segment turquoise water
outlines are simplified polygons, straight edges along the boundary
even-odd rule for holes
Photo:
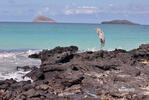
[[[129,25],[110,25],[78,24],[62,24],[56,23],[52,24],[48,23],[0,23],[0,80],[8,79],[12,78],[16,80],[23,80],[22,76],[23,76],[27,73],[25,72],[15,70],[17,66],[35,66],[39,67],[41,62],[39,61],[41,60],[27,58],[29,57],[27,56],[34,53],[40,52],[41,49],[51,49],[57,46],[68,46],[73,45],[78,46],[80,50],[98,50],[100,47],[100,42],[97,35],[96,31],[92,29],[97,27],[101,28],[104,31],[106,39],[105,47],[103,48],[106,50],[112,50],[116,48],[119,48],[129,50],[137,47],[142,44],[149,43],[149,26]]]
[[[53,48],[57,46],[68,46],[73,45],[78,46],[80,50],[98,50],[100,47],[100,42],[97,36],[97,34],[95,30],[92,29],[97,27],[101,28],[105,32],[106,41],[104,49],[108,50],[112,50],[116,48],[120,48],[128,50],[135,48],[137,48],[140,44],[149,43],[149,26],[133,25],[109,25],[79,24],[71,24],[53,23],[55,24],[47,23],[0,23],[0,49],[4,50],[7,49],[49,49]]]

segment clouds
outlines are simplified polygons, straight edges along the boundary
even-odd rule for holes
[[[39,11],[38,9],[37,15],[41,15],[54,16],[56,15],[56,11],[55,13],[54,9],[50,10],[50,7],[45,7],[41,8]]]
[[[49,11],[49,7],[45,7],[44,10],[44,12],[48,12]]]
[[[64,12],[65,15],[70,15],[74,14],[74,13],[73,9],[66,9]]]
[[[145,16],[149,16],[149,0],[103,0],[64,0],[61,2],[58,0],[1,0],[0,7],[0,20],[2,20],[8,17],[11,19],[7,19],[10,20],[16,19],[16,17],[22,18],[23,21],[29,21],[33,19],[35,17],[39,15],[43,15],[54,19],[59,21],[68,22],[76,22],[76,20],[80,20],[80,22],[84,20],[95,19],[97,22],[96,17],[101,20],[107,20],[111,18],[112,19],[130,18],[134,19],[136,18],[141,19],[145,19],[145,17],[149,24],[148,18]],[[28,19],[24,19],[27,15]],[[14,17],[9,17],[10,16],[16,16]]]
[[[93,14],[97,12],[97,7],[93,6],[80,6],[72,8],[67,5],[65,11],[64,9],[64,14],[67,15],[81,14]]]
[[[44,13],[48,13],[49,11],[49,7],[44,7],[44,8],[38,11],[38,15],[43,15]]]
[[[149,14],[149,6],[148,8],[149,5],[146,5],[142,3],[141,4],[137,4],[129,3],[126,5],[117,4],[113,3],[109,3],[109,4],[106,5],[108,6],[103,7],[103,9],[99,11],[102,13],[117,14],[125,15],[130,16],[134,14],[139,14],[137,15],[145,14]]]
[[[93,6],[81,6],[83,7],[79,7],[77,8],[89,9],[97,9],[97,7]]]

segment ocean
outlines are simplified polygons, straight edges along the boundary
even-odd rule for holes
[[[16,67],[19,66],[29,65],[32,66],[38,66],[38,68],[40,64],[40,60],[28,58],[28,55],[39,52],[43,49],[51,49],[57,46],[72,46],[70,45],[78,46],[80,51],[85,51],[90,50],[92,51],[99,50],[100,46],[100,42],[98,37],[96,31],[92,29],[99,27],[104,31],[105,37],[106,38],[104,50],[114,50],[115,48],[120,49],[130,50],[138,47],[139,45],[149,43],[149,26],[145,25],[128,25],[114,24],[116,25],[110,24],[86,24],[54,23],[27,23],[20,22],[16,23],[12,22],[11,23],[7,22],[1,22],[0,25],[0,80],[5,79],[11,78],[15,78],[19,80],[18,77],[22,73],[21,75],[23,75],[23,71],[16,74]]]

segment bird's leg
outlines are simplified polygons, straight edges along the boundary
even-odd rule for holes
[[[103,50],[104,45],[105,44],[101,43],[99,51]]]
[[[103,46],[102,45],[101,43],[99,51],[101,51]]]

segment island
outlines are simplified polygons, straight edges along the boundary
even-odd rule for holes
[[[100,23],[103,24],[129,24],[134,25],[138,25],[140,24],[136,23],[126,20],[114,20],[110,21],[104,21]]]
[[[33,19],[32,23],[33,22],[42,22],[55,23],[56,21],[47,17],[43,16],[39,15],[41,16],[36,17],[38,18]]]

